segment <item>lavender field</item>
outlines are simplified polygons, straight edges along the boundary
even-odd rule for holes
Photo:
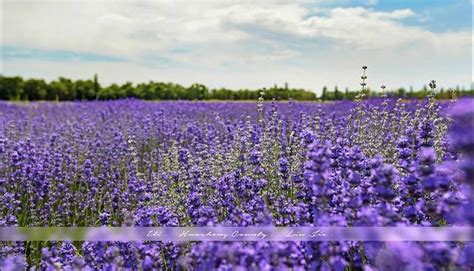
[[[0,103],[0,227],[118,226],[338,226],[349,227],[372,226],[471,226],[474,221],[472,195],[474,175],[474,99],[438,102],[431,97],[421,101],[386,98],[322,103],[256,101],[252,102],[150,102],[135,100],[80,102],[61,102]],[[0,270],[336,270],[473,270],[474,246],[472,242],[193,242],[182,243],[161,242],[24,242],[0,243]]]

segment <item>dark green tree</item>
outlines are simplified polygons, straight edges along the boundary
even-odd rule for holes
[[[327,88],[325,85],[322,90],[321,99],[323,101],[327,100]]]
[[[94,73],[93,83],[94,81],[93,90],[93,91],[96,97],[98,97],[99,92],[101,88],[100,85],[99,80],[98,82],[98,77],[97,72],[95,75]]]
[[[23,95],[23,89],[22,85],[24,80],[20,77],[8,77],[0,76],[0,99],[3,100],[20,100],[22,95]]]
[[[337,86],[335,86],[334,91],[334,99],[336,100],[340,100],[340,98],[341,100],[340,93]]]
[[[47,96],[47,86],[44,80],[33,79],[29,79],[23,82],[23,88],[24,98],[27,100],[45,100]]]

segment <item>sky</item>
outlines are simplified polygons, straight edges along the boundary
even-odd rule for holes
[[[438,86],[448,88],[458,86],[470,88],[473,76],[472,51],[472,14],[473,0],[384,0],[340,0],[292,1],[275,0],[257,1],[125,1],[1,0],[1,74],[53,80],[61,76],[76,79],[91,78],[97,72],[101,84],[156,81],[173,82],[188,86],[193,83],[202,83],[212,88],[247,88],[254,89],[287,83],[290,87],[305,88],[319,93],[323,86],[356,89],[360,87],[361,66],[368,65],[368,87],[377,90],[382,83],[389,88],[410,87],[420,88],[431,80],[437,80]]]

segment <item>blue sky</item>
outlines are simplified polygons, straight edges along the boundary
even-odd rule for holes
[[[470,30],[472,13],[471,6],[471,0],[389,0],[367,1],[368,0],[353,1],[336,0],[334,1],[327,1],[326,6],[331,7],[340,7],[363,6],[370,7],[382,11],[386,11],[409,8],[419,15],[406,21],[408,25],[413,25],[420,26],[433,31],[439,32],[463,29]]]
[[[472,79],[472,2],[468,0],[441,1],[437,0],[397,1],[355,0],[282,1],[278,0],[256,1],[196,1],[192,3],[177,1],[92,1],[74,2],[58,0],[43,1],[7,0],[3,2],[3,37],[1,41],[2,59],[2,74],[42,78],[52,80],[60,76],[75,78],[89,78],[96,72],[103,83],[143,82],[149,80],[174,82],[188,85],[198,81],[211,87],[258,88],[288,82],[290,86],[307,88],[318,92],[324,85],[357,88],[361,65],[369,66],[369,86],[374,89],[383,84],[393,88],[414,86],[418,88],[435,78],[442,87],[470,86]]]
[[[122,62],[127,60],[121,57],[104,55],[87,52],[74,51],[70,51],[57,49],[41,49],[24,47],[20,46],[2,45],[1,49],[3,53],[2,56],[4,61],[8,61],[18,59],[37,60],[46,61],[69,62],[74,61],[97,62]]]

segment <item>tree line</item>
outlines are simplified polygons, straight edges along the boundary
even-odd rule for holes
[[[108,86],[102,86],[99,82],[97,75],[87,80],[73,80],[62,77],[50,82],[40,79],[24,79],[18,76],[10,77],[0,75],[0,100],[25,101],[41,100],[58,101],[91,100],[109,100],[127,98],[134,98],[148,100],[257,100],[263,90],[265,99],[286,100],[290,99],[297,100],[321,100],[325,101],[340,100],[354,100],[359,93],[358,91],[350,91],[347,87],[343,92],[337,86],[330,90],[326,87],[322,88],[322,93],[318,95],[311,91],[303,89],[291,88],[286,83],[283,87],[275,85],[269,88],[254,90],[245,89],[233,90],[224,88],[210,89],[201,84],[193,84],[188,87],[173,83],[153,82],[134,84],[130,82],[122,84],[112,84]],[[428,92],[426,85],[423,89],[414,91],[412,87],[408,90],[402,88],[385,92],[390,96],[405,98],[425,98]],[[455,97],[474,95],[474,90],[467,90],[458,88],[451,90],[439,89],[435,95],[441,99],[448,99]],[[365,94],[370,97],[376,97],[381,95],[382,91],[373,91],[366,89]]]

